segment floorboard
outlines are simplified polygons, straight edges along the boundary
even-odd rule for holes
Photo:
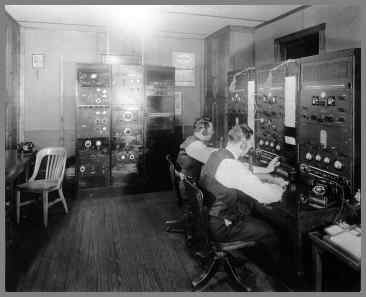
[[[191,280],[200,273],[200,267],[188,252],[182,235],[165,232],[164,221],[178,217],[179,211],[173,193],[169,191],[131,195],[124,195],[117,191],[91,190],[80,192],[79,197],[69,204],[70,212],[65,215],[61,205],[50,210],[49,228],[43,228],[40,210],[36,209],[28,214],[28,218],[22,221],[19,227],[23,234],[24,247],[31,247],[32,252],[26,252],[21,246],[13,253],[28,259],[27,263],[18,262],[18,276],[14,290],[21,291],[53,291],[57,292],[68,291],[165,291],[176,292],[191,291]],[[221,274],[208,285],[207,291],[232,291]],[[271,290],[272,288],[264,285],[260,287],[257,283],[257,290]],[[34,238],[37,242],[32,246]]]

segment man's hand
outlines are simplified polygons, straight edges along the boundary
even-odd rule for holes
[[[273,172],[276,167],[280,165],[279,158],[280,157],[276,157],[272,159],[267,166],[267,170],[268,168],[269,173]]]
[[[274,179],[275,183],[279,185],[279,187],[280,185],[282,189],[285,190],[289,183],[289,182],[284,179],[280,177],[275,177]]]

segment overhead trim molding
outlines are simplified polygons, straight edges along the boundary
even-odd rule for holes
[[[264,22],[256,26],[255,29],[256,30],[262,27],[272,23],[283,18],[284,18],[297,12],[305,9],[311,7],[311,5],[303,5],[287,12],[272,19]]]
[[[262,19],[258,19],[244,18],[234,17],[218,15],[204,14],[187,12],[169,11],[167,11],[163,13],[172,14],[188,15],[195,16],[208,17],[215,18],[226,19],[237,20],[253,22],[263,22],[266,21]]]
[[[93,32],[105,32],[107,29],[107,27],[103,26],[90,25],[78,24],[55,23],[49,22],[37,22],[21,20],[18,20],[17,23],[21,26],[27,28],[45,29],[45,30],[49,29],[62,30],[71,30]]]

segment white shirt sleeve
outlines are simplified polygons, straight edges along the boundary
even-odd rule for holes
[[[238,160],[230,159],[224,159],[220,164],[218,168],[215,176],[216,180],[224,186],[229,188],[233,188],[238,190],[248,195],[256,200],[261,203],[270,203],[280,201],[283,193],[283,189],[279,185],[267,183],[263,183],[259,178],[249,171],[248,166],[246,166]]]
[[[185,150],[188,155],[193,158],[205,164],[210,156],[212,152],[213,152],[219,149],[215,148],[207,147],[203,142],[199,141],[195,141],[190,144],[190,146],[189,144]]]

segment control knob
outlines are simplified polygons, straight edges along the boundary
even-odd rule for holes
[[[264,142],[262,139],[260,140],[259,141],[259,145],[262,146],[263,146]]]
[[[277,144],[275,149],[278,151],[280,151],[281,147],[279,144]]]
[[[81,173],[85,172],[85,166],[80,166],[80,169],[79,169]]]
[[[269,145],[269,141],[265,141],[265,146],[268,146]]]
[[[318,154],[315,156],[315,160],[317,161],[321,161],[322,157]]]
[[[308,161],[312,160],[313,157],[311,153],[309,152],[307,152],[305,156],[306,160],[310,160]]]
[[[270,145],[270,147],[274,147],[274,142],[271,142]]]
[[[329,164],[330,162],[330,158],[329,157],[325,157],[323,160],[324,163]]]
[[[88,148],[91,146],[91,141],[90,140],[86,140],[84,144],[85,147]]]
[[[102,144],[100,140],[97,140],[96,142],[96,146],[98,146],[98,147],[102,145],[100,144]]]
[[[334,163],[334,168],[339,169],[339,170],[342,169],[343,165],[342,162],[341,162],[338,160],[337,159]]]

